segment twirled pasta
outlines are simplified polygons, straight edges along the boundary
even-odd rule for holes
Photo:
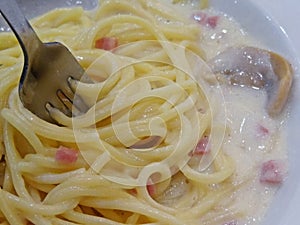
[[[213,224],[214,219],[224,213],[217,210],[218,205],[227,204],[223,197],[237,189],[239,184],[233,185],[230,177],[234,172],[234,163],[222,150],[222,139],[226,131],[224,119],[216,116],[215,108],[220,98],[221,92],[211,89],[205,78],[213,79],[209,69],[206,65],[204,53],[198,44],[201,36],[201,29],[186,16],[177,12],[174,6],[155,0],[133,0],[129,1],[109,0],[101,2],[95,11],[85,11],[81,8],[57,9],[32,20],[32,24],[43,42],[57,41],[65,43],[96,83],[89,84],[79,81],[73,81],[72,85],[77,88],[77,93],[92,107],[87,113],[70,118],[53,108],[50,113],[62,126],[51,124],[40,119],[24,108],[18,96],[17,87],[23,61],[21,51],[12,33],[0,33],[0,75],[1,140],[4,144],[0,146],[1,154],[5,156],[4,176],[0,193],[0,220],[1,224],[163,224],[199,224],[204,214],[206,223]],[[193,152],[199,140],[210,135],[210,152],[201,158],[193,159]],[[109,51],[95,48],[95,42],[104,37],[113,37],[118,39],[120,47]],[[60,162],[57,156],[60,146],[73,152],[80,153],[74,162]],[[231,210],[228,217],[239,216],[242,212]]]

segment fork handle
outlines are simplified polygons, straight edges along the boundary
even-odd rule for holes
[[[20,44],[25,56],[25,58],[29,56],[34,55],[35,51],[41,47],[42,43],[28,21],[25,17],[17,2],[14,0],[0,0],[0,12],[7,23],[10,27],[11,29],[14,33]],[[31,59],[29,58],[29,60],[33,60]]]

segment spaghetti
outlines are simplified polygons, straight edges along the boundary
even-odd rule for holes
[[[88,112],[70,118],[52,107],[50,113],[60,126],[43,121],[24,108],[18,96],[17,87],[23,63],[21,51],[14,36],[10,33],[1,33],[0,38],[0,90],[2,115],[0,119],[2,144],[0,151],[5,158],[2,170],[3,176],[2,187],[0,191],[0,220],[1,224],[168,224],[219,224],[244,216],[243,212],[231,206],[226,197],[231,196],[243,183],[235,183],[233,176],[235,169],[235,162],[223,151],[222,142],[227,131],[222,104],[222,93],[217,86],[210,86],[215,80],[205,62],[205,54],[199,44],[202,34],[198,24],[191,21],[190,17],[180,13],[176,7],[170,3],[153,0],[134,0],[130,1],[108,0],[99,2],[99,7],[93,11],[85,11],[81,8],[57,9],[32,20],[32,24],[41,39],[45,42],[57,41],[65,44],[77,58],[82,66],[86,69],[86,74],[95,81],[91,84],[73,80],[71,84],[77,93],[91,107]],[[111,41],[112,47],[104,47],[107,40]],[[227,213],[219,208],[228,208]]]

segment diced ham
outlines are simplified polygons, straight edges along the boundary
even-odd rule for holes
[[[118,39],[114,37],[104,37],[102,38],[101,38],[97,40],[96,40],[95,44],[95,48],[97,48],[110,51],[111,50],[117,47],[118,45]]]
[[[215,28],[217,26],[219,18],[219,16],[211,16],[207,18],[206,22],[211,28]]]
[[[263,137],[267,136],[269,134],[269,130],[264,126],[262,125],[258,125],[257,132],[258,136]]]
[[[208,143],[209,139],[208,136],[203,136],[198,143],[195,148],[192,154],[193,155],[200,155],[205,154],[209,152]]]
[[[74,149],[69,148],[62,146],[60,146],[57,150],[55,156],[55,160],[60,163],[66,164],[70,164],[76,162],[78,158],[78,151]]]
[[[280,160],[270,160],[265,162],[264,162],[261,167],[260,182],[265,183],[275,184],[279,184],[282,183],[286,172],[285,164]]]
[[[215,28],[217,25],[219,20],[219,16],[209,16],[205,13],[200,11],[195,13],[192,16],[192,18],[200,24],[206,26],[210,27],[211,28]]]
[[[151,197],[153,197],[155,195],[156,191],[155,185],[150,178],[147,183],[147,186],[146,187],[148,192]]]

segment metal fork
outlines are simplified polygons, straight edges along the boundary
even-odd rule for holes
[[[87,111],[88,107],[79,97],[75,95],[75,91],[70,84],[72,79],[79,80],[83,79],[88,80],[87,76],[83,76],[85,72],[78,62],[68,49],[60,43],[56,42],[46,43],[42,43],[25,17],[15,0],[0,0],[0,12],[14,33],[18,40],[23,51],[24,59],[24,65],[19,85],[19,95],[24,107],[44,120],[53,123],[57,122],[49,115],[49,108],[53,107],[59,109],[68,116],[73,116],[76,108],[76,114]]]

